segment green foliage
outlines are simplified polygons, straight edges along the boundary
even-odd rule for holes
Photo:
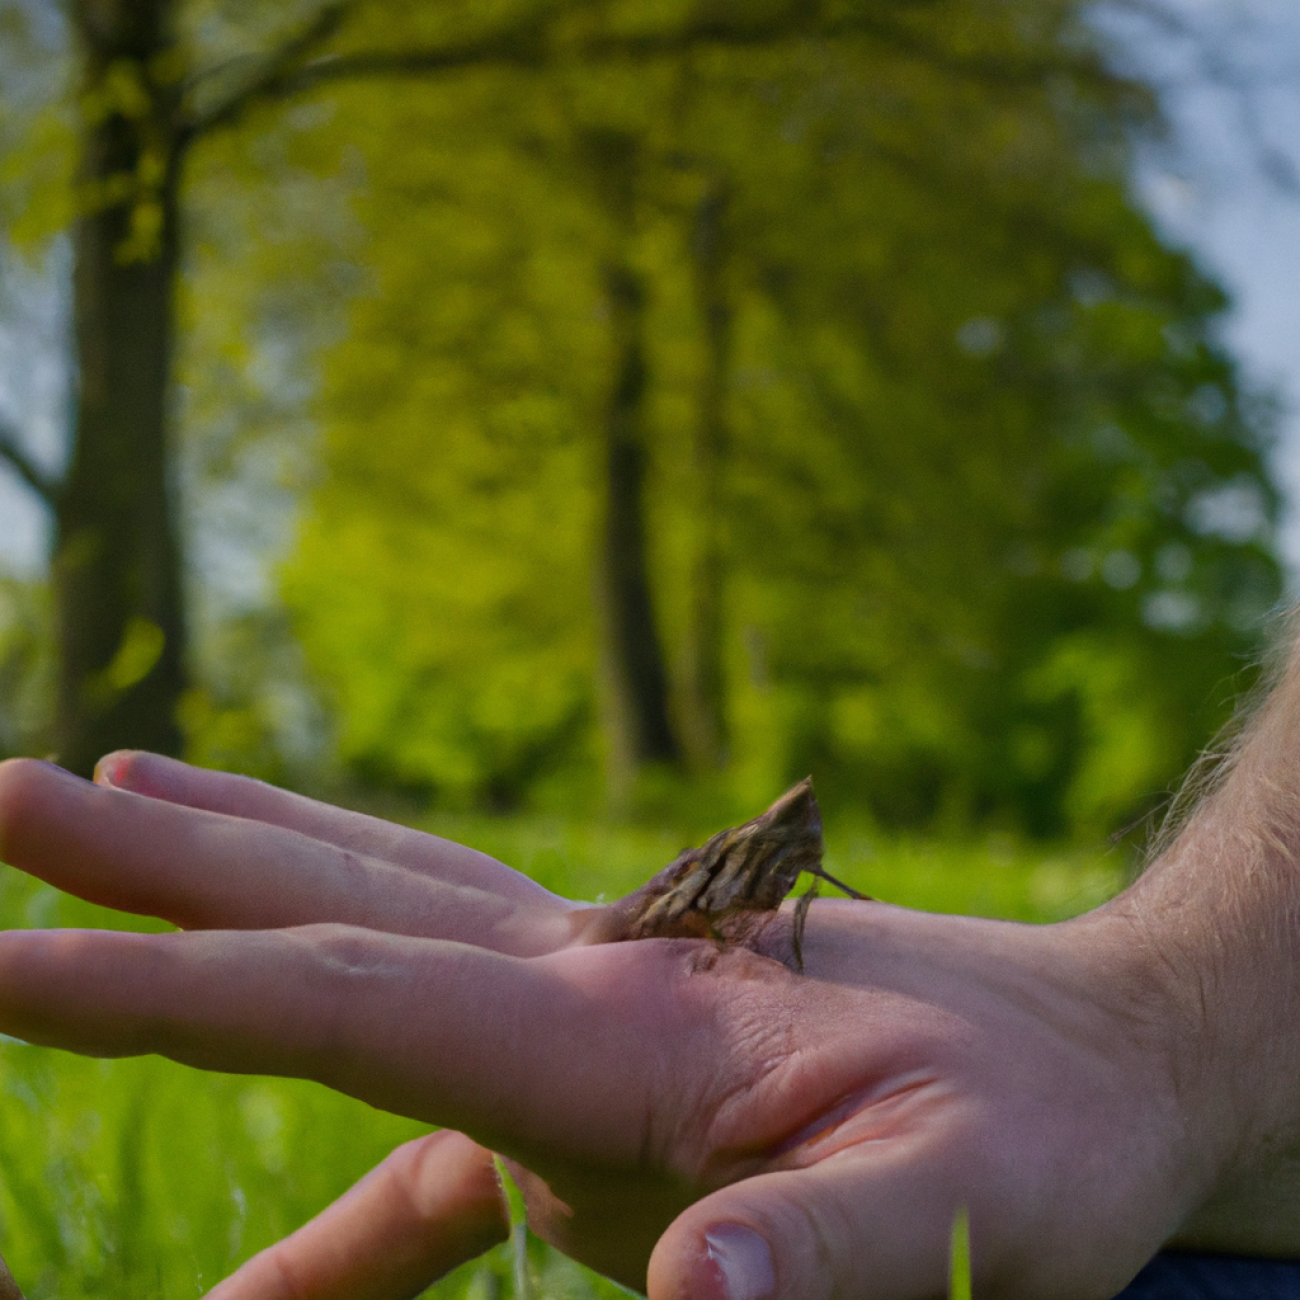
[[[202,1074],[154,1057],[98,1062],[7,1041],[0,1042],[0,1248],[30,1300],[88,1300],[109,1295],[171,1300],[200,1295],[252,1254],[299,1226],[421,1126],[300,1081]],[[1100,902],[1122,882],[1122,865],[1075,854],[1045,860],[999,840],[961,845],[887,839],[863,830],[837,833],[832,825],[827,866],[851,883],[889,901],[1033,921],[1057,920]],[[631,827],[550,819],[498,819],[465,815],[438,817],[427,829],[462,838],[526,870],[550,889],[577,897],[616,896],[640,883],[706,827]],[[160,926],[82,903],[7,868],[0,868],[0,926]],[[529,1238],[526,1258],[535,1296],[547,1300],[616,1300],[620,1289]],[[515,1294],[515,1260],[508,1244],[455,1271],[429,1292],[440,1300],[505,1300]]]
[[[322,356],[322,466],[282,589],[306,653],[338,719],[339,756],[364,780],[427,792],[449,806],[571,803],[594,790],[604,745],[593,586],[603,509],[601,411],[613,378],[600,275],[610,258],[625,258],[647,288],[650,563],[680,729],[689,726],[686,657],[699,632],[694,576],[707,530],[722,535],[722,650],[729,749],[721,797],[753,805],[810,770],[830,807],[865,810],[885,825],[1008,826],[1040,835],[1098,834],[1142,813],[1225,717],[1226,679],[1250,656],[1281,583],[1272,548],[1277,499],[1263,460],[1268,429],[1210,338],[1222,297],[1184,256],[1165,250],[1128,200],[1126,126],[1145,106],[1140,90],[1107,75],[1080,35],[1071,5],[981,6],[953,0],[897,14],[898,27],[828,41],[706,45],[632,62],[557,61],[529,71],[478,67],[401,90],[361,82],[332,90],[320,151],[345,134],[365,165],[354,200],[366,286],[350,302],[348,334]],[[711,361],[695,280],[703,198],[720,181],[727,191],[720,290],[731,322],[720,493],[709,507],[700,458],[701,393]],[[619,154],[631,189],[613,197],[595,157]]]
[[[75,127],[68,94],[69,65],[62,39],[62,21],[52,10],[37,15],[32,8],[6,0],[0,0],[0,83],[5,88],[0,100],[0,222],[13,245],[30,249],[66,227],[73,210],[73,175],[75,155]]]
[[[329,751],[353,778],[460,807],[594,808],[612,751],[611,666],[600,653],[605,424],[617,354],[604,282],[618,265],[644,289],[647,555],[678,737],[699,735],[701,655],[719,660],[721,747],[693,758],[691,799],[747,809],[811,770],[827,805],[891,826],[986,827],[1089,837],[1143,814],[1219,724],[1280,585],[1272,538],[1278,498],[1266,471],[1268,413],[1244,396],[1212,333],[1223,297],[1184,256],[1165,250],[1127,196],[1131,129],[1151,115],[1146,91],[1108,73],[1070,0],[837,6],[721,3],[702,16],[689,3],[428,5],[368,0],[316,55],[453,51],[464,65],[404,78],[363,75],[256,98],[188,152],[177,379],[199,683],[181,708],[193,756],[286,779]],[[307,0],[264,6],[185,0],[165,67],[113,67],[79,100],[64,21],[0,2],[0,219],[36,244],[91,200],[71,180],[79,118],[187,75],[183,107],[196,120],[237,91],[318,9]],[[284,551],[296,500],[307,502],[278,593],[219,594],[222,551]],[[682,799],[681,773],[647,772],[639,794],[647,811]]]
[[[331,439],[328,476],[318,490],[284,589],[310,660],[321,668],[339,717],[341,751],[366,776],[407,786],[436,786],[444,798],[512,798],[566,760],[591,773],[594,657],[589,593],[594,467],[581,409],[597,400],[603,338],[592,313],[591,218],[561,192],[543,158],[531,163],[500,133],[500,117],[518,98],[519,87],[497,78],[456,95],[424,94],[390,105],[372,90],[349,90],[343,109],[354,144],[393,144],[389,131],[429,142],[399,164],[406,237],[389,245],[354,307],[351,334],[327,358],[330,423],[370,437]]]
[[[181,300],[182,475],[201,534],[222,478],[258,484],[243,533],[285,516],[294,491],[316,485],[282,592],[330,709],[344,764],[372,783],[433,793],[446,805],[590,802],[605,753],[593,591],[603,510],[600,415],[613,381],[601,273],[623,260],[646,287],[649,557],[680,732],[690,732],[689,654],[702,635],[697,572],[709,539],[719,538],[727,761],[721,796],[750,805],[810,769],[831,806],[859,806],[887,825],[1009,825],[1040,834],[1095,833],[1141,811],[1223,717],[1221,680],[1249,653],[1280,583],[1271,549],[1276,496],[1262,462],[1267,430],[1209,339],[1221,298],[1185,258],[1163,249],[1126,197],[1126,124],[1146,110],[1141,90],[1108,75],[1078,29],[1075,6],[947,1],[866,20],[851,8],[834,39],[687,40],[687,14],[673,7],[359,5],[334,52],[433,44],[459,48],[546,28],[549,52],[530,61],[491,53],[461,70],[401,84],[364,78],[251,109],[237,130],[198,143],[187,174],[187,278]],[[0,50],[16,75],[1,127],[9,222],[34,240],[70,219],[73,128],[66,49],[9,5]],[[231,633],[200,611],[202,686],[184,706],[195,755],[273,773],[289,771],[258,697],[275,683],[221,662],[258,639]],[[286,4],[248,15],[232,5],[181,5],[176,67],[220,69],[196,82],[194,110],[219,100],[255,56],[300,27],[311,7]],[[700,224],[708,195],[724,191],[715,303],[700,301]],[[703,394],[718,363],[724,430],[712,486],[702,461]],[[592,56],[591,42],[653,37],[659,53]],[[776,4],[721,19],[779,27],[789,14]],[[129,97],[140,69],[119,68],[97,93]],[[709,350],[710,308],[727,318],[727,356]],[[322,434],[318,466],[302,407],[312,391]]]
[[[45,585],[0,575],[0,758],[41,751],[51,709],[53,667],[49,629],[49,599]]]

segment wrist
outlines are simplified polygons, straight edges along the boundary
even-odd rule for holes
[[[1198,813],[1174,846],[1133,886],[1096,915],[1113,949],[1129,948],[1112,962],[1144,1008],[1153,1050],[1164,1055],[1188,1142],[1184,1158],[1190,1207],[1171,1243],[1185,1248],[1247,1254],[1300,1257],[1300,951],[1290,921],[1300,908],[1289,853],[1250,829],[1258,823],[1228,786]]]

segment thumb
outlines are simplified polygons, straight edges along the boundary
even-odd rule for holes
[[[807,1168],[760,1175],[735,1183],[695,1203],[673,1222],[653,1250],[648,1269],[649,1300],[823,1300],[869,1297],[873,1300],[924,1300],[947,1295],[949,1244],[953,1221],[961,1200],[953,1184],[915,1168],[891,1170],[875,1157],[853,1148]]]

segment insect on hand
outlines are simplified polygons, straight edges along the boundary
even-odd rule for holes
[[[742,825],[716,833],[701,848],[687,849],[646,884],[613,906],[613,940],[676,937],[709,938],[744,944],[770,920],[804,871],[834,885],[856,900],[867,897],[832,877],[822,866],[823,845],[821,815],[808,777],[782,795],[764,814]],[[793,941],[796,966],[802,970],[802,941],[807,912],[817,890],[817,882],[799,899],[794,916]]]

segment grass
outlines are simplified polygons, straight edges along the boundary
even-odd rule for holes
[[[109,1061],[90,1060],[0,1040],[0,1247],[30,1300],[73,1300],[114,1295],[177,1300],[200,1295],[253,1253],[294,1229],[422,1126],[301,1081],[208,1075],[155,1058]],[[864,831],[831,838],[826,864],[832,872],[872,896],[920,908],[1040,921],[1059,919],[1097,904],[1123,884],[1123,862],[1084,854],[1032,852],[1007,840],[959,844],[885,840]],[[516,866],[557,892],[592,900],[624,894],[673,857],[693,835],[638,827],[553,820],[444,817],[425,828],[475,845]],[[613,1300],[622,1290],[529,1238],[523,1260],[508,1244],[454,1273],[426,1293],[442,1300],[496,1300],[518,1294],[515,1269],[524,1264],[537,1300]],[[77,901],[7,868],[0,868],[0,926],[110,925],[125,929],[155,926]]]
[[[964,1206],[956,1213],[951,1233],[949,1283],[949,1300],[972,1300],[969,1217]]]

